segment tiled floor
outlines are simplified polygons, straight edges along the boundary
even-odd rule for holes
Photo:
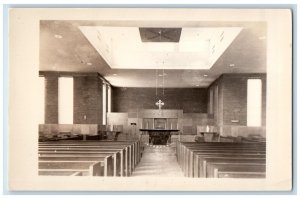
[[[134,171],[132,175],[134,177],[138,176],[139,177],[145,177],[149,176],[154,177],[158,176],[161,177],[167,176],[165,177],[183,177],[183,174],[177,162],[176,156],[175,153],[175,147],[173,146],[159,145],[155,145],[151,146],[146,146],[141,161],[137,166]]]

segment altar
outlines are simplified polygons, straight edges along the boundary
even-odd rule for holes
[[[180,130],[176,129],[139,129],[141,132],[146,133],[149,135],[149,144],[156,145],[165,145],[169,143],[170,143],[170,139],[172,134],[178,134],[176,133]]]
[[[158,110],[149,109],[145,109],[139,112],[139,115],[141,119],[139,132],[143,133],[140,135],[146,135],[147,142],[149,142],[149,144],[156,145],[165,145],[169,143],[171,143],[171,136],[176,134],[180,131],[179,129],[179,125],[178,118],[182,117],[183,111],[181,110],[171,110],[161,109],[164,104],[163,100],[158,100],[154,105],[158,106]]]

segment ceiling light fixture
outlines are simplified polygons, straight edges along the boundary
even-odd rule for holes
[[[162,74],[157,75],[161,77],[163,76],[166,76],[168,74],[164,73]]]
[[[202,76],[206,77],[209,75],[205,74]]]
[[[88,61],[87,65],[90,66],[93,64],[89,62]]]
[[[265,40],[266,38],[266,36],[261,36],[257,38],[260,40]]]
[[[64,37],[61,35],[55,34],[54,37],[58,39],[62,39]]]
[[[165,105],[163,101],[162,100],[158,98],[157,93],[158,93],[157,90],[158,76],[161,76],[162,78],[162,84],[160,84],[160,87],[162,87],[162,99],[164,99],[164,77],[166,74],[164,71],[164,59],[162,62],[162,73],[160,74],[158,74],[158,70],[156,68],[156,100],[159,100],[154,104],[157,106],[158,106],[160,116],[162,113],[162,106],[164,106]],[[159,34],[160,37],[159,38],[161,42],[161,31],[160,29]],[[168,56],[168,54],[165,55]],[[158,65],[158,62],[157,63]]]
[[[117,76],[117,74],[113,74],[113,76]]]
[[[229,64],[230,67],[234,67],[236,65],[234,64]]]

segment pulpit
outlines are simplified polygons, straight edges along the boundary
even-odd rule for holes
[[[204,138],[204,141],[207,142],[212,142],[214,137],[216,137],[218,134],[218,130],[216,126],[211,126],[208,125],[204,126],[197,126],[197,135],[199,135]]]

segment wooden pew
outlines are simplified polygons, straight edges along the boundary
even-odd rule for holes
[[[177,147],[177,153],[180,157],[179,163],[183,169],[184,172],[186,176],[188,176],[192,175],[193,171],[193,151],[204,152],[214,151],[218,153],[221,151],[219,150],[225,150],[225,148],[227,152],[233,152],[238,151],[240,152],[247,151],[247,153],[253,153],[258,152],[259,155],[259,150],[263,150],[262,151],[261,153],[265,153],[265,148],[264,146],[260,147],[252,144],[250,146],[249,144],[243,145],[239,143],[224,143],[224,147],[222,143],[206,143],[202,144],[194,143],[178,143],[182,146]]]
[[[225,142],[223,146],[222,143],[218,143],[218,145],[214,144],[208,145],[195,145],[188,144],[190,145],[185,145],[181,144],[180,148],[178,150],[179,154],[181,153],[185,154],[188,150],[193,149],[200,149],[204,150],[205,149],[209,150],[214,149],[216,150],[221,149],[233,149],[240,148],[241,150],[245,149],[245,150],[249,151],[249,149],[253,149],[256,150],[260,149],[265,151],[265,146],[253,146],[246,144],[248,145],[235,144],[229,145],[231,144],[226,143]]]
[[[105,174],[101,171],[103,171],[103,169],[101,169],[101,162],[89,161],[39,161],[39,172],[52,171],[54,170],[59,171],[65,171],[80,172],[83,174],[81,175],[94,176],[102,176]]]
[[[46,154],[50,152],[53,153],[58,153],[58,154],[66,152],[65,153],[71,152],[69,153],[78,153],[82,152],[93,153],[112,153],[114,161],[114,166],[116,169],[116,173],[120,173],[121,176],[124,176],[124,174],[128,168],[125,164],[125,160],[126,154],[125,149],[116,149],[98,148],[83,148],[75,147],[77,148],[69,147],[64,148],[58,147],[51,147],[47,148],[39,148],[39,152],[41,153],[45,153]]]
[[[83,151],[95,152],[98,151],[107,152],[107,153],[111,152],[115,153],[114,158],[114,163],[117,170],[121,170],[121,176],[129,176],[133,169],[133,165],[132,154],[131,152],[132,150],[131,146],[114,146],[116,147],[110,146],[107,147],[103,146],[90,146],[86,147],[74,146],[49,146],[47,147],[39,147],[39,150],[44,152],[48,151],[52,151],[54,150],[58,152],[65,152],[69,150],[76,151],[76,152]],[[119,154],[120,152],[120,156],[119,158]]]
[[[78,152],[81,151],[88,151],[93,152],[97,151],[114,152],[120,152],[120,158],[118,153],[115,153],[114,158],[114,164],[117,169],[118,171],[116,172],[122,171],[120,176],[127,176],[129,175],[131,170],[132,170],[132,162],[130,162],[132,154],[131,155],[131,150],[130,146],[106,146],[108,147],[102,146],[89,146],[61,145],[58,146],[54,145],[50,145],[48,146],[41,146],[39,147],[40,151],[46,152],[50,150],[53,151],[66,151],[70,150]],[[120,169],[117,168],[118,166]]]
[[[216,171],[216,177],[219,178],[265,178],[266,176],[266,172],[254,172],[256,171],[251,172],[243,171],[245,172],[229,171]]]
[[[82,172],[76,171],[63,171],[47,169],[48,170],[39,170],[38,174],[40,175],[55,176],[82,176]]]
[[[226,148],[231,147],[229,148],[240,147],[245,147],[243,148],[251,147],[257,149],[261,149],[265,150],[265,145],[258,144],[260,145],[254,144],[256,145],[252,144],[244,143],[246,144],[240,143],[223,143],[217,142],[219,143],[180,143],[178,144],[176,150],[177,148],[177,154],[179,153],[186,148],[190,148],[194,147],[195,148],[199,148],[203,149],[206,148],[208,149],[213,148],[215,149],[220,148],[222,149],[226,147]]]
[[[39,146],[42,147],[49,145],[49,144],[57,146],[61,146],[66,145],[73,146],[75,147],[79,145],[80,147],[99,146],[109,146],[128,145],[132,145],[134,149],[132,150],[134,151],[133,154],[137,157],[135,161],[136,164],[140,159],[142,150],[141,152],[141,148],[142,149],[140,142],[128,141],[119,141],[115,142],[111,141],[96,141],[98,142],[92,141],[79,141],[75,142],[66,140],[68,141],[49,142],[41,142],[40,141]]]
[[[210,143],[204,143],[186,142],[182,142],[184,143],[177,142],[176,149],[176,154],[179,155],[181,154],[185,147],[186,148],[196,147],[199,148],[214,148],[237,147],[237,146],[242,147],[253,147],[257,149],[259,148],[265,150],[265,144],[261,144],[237,143],[219,143],[221,142],[214,143],[216,142]]]
[[[45,153],[46,154],[50,152],[53,153],[65,153],[63,152],[69,153],[67,152],[74,153],[86,152],[97,153],[112,153],[114,162],[114,166],[116,169],[116,175],[117,177],[119,173],[121,175],[119,176],[124,176],[126,172],[127,174],[129,169],[128,161],[125,162],[125,158],[127,158],[127,156],[126,152],[124,148],[111,149],[107,148],[98,148],[100,147],[92,148],[82,148],[76,147],[77,148],[70,147],[61,148],[63,147],[57,147],[53,146],[55,147],[41,148],[39,148],[39,152],[41,153]]]
[[[179,152],[184,148],[189,148],[193,147],[202,148],[220,148],[231,147],[229,148],[238,147],[249,147],[256,148],[265,149],[265,144],[261,144],[237,143],[223,143],[219,142],[205,143],[195,143],[188,142],[182,143],[178,142],[176,148],[178,153]]]
[[[69,157],[73,157],[73,159],[80,157],[85,157],[89,158],[93,157],[104,158],[103,162],[101,161],[104,168],[105,169],[104,174],[109,172],[109,168],[111,168],[107,160],[106,162],[105,159],[108,160],[107,158],[111,156],[113,157],[113,176],[118,176],[119,172],[121,176],[122,170],[123,169],[119,166],[121,165],[120,152],[112,151],[111,152],[107,151],[95,151],[91,152],[87,151],[74,151],[71,150],[67,151],[39,151],[39,160],[42,156],[43,158],[48,157],[55,157],[63,159],[68,159],[68,160],[72,159]]]
[[[232,163],[236,164],[255,163],[262,164],[266,164],[266,159],[264,158],[245,158],[241,155],[240,157],[229,158],[223,157],[205,157],[200,160],[200,166],[199,170],[200,172],[200,177],[207,177],[207,165],[211,164],[224,163],[228,164]]]
[[[184,143],[176,142],[176,153],[178,162],[183,171],[185,176],[194,177],[205,177],[207,172],[207,164],[216,162],[217,163],[226,163],[230,166],[230,163],[238,163],[242,164],[253,163],[250,159],[256,163],[265,165],[265,153],[266,155],[265,143],[219,143],[221,142],[206,143],[182,142]],[[266,176],[259,171],[255,173],[251,172],[241,174],[241,170],[236,172],[240,172],[240,174],[225,170],[219,172],[219,176],[229,177],[248,176],[252,177],[259,176],[257,177]],[[226,172],[228,173],[221,173]]]
[[[201,153],[197,154],[197,152],[194,157],[194,168],[193,166],[194,171],[191,177],[207,177],[204,175],[206,172],[206,162],[204,162],[204,161],[212,159],[224,159],[224,161],[227,159],[260,159],[265,162],[266,158],[266,155],[247,154],[243,153],[238,154],[238,153],[233,154],[229,153]]]
[[[141,157],[140,143],[138,142],[127,141],[121,142],[116,142],[108,141],[102,142],[96,141],[98,142],[92,141],[93,142],[87,141],[86,142],[80,141],[75,142],[73,141],[60,141],[58,142],[40,142],[39,145],[39,149],[44,152],[57,148],[56,151],[70,150],[71,149],[75,151],[85,150],[89,150],[91,152],[94,150],[101,150],[106,151],[115,149],[118,150],[125,148],[125,151],[121,152],[121,171],[124,171],[124,172],[121,172],[121,176],[129,176],[134,168],[135,164],[137,164]]]
[[[141,148],[142,149],[141,143],[138,141],[119,141],[115,142],[111,141],[102,141],[98,142],[83,142],[84,145],[93,145],[98,144],[96,145],[110,146],[127,145],[129,145],[131,149],[132,163],[132,169],[134,169],[135,165],[139,162],[141,157],[142,152]]]
[[[82,150],[97,151],[99,150],[104,151],[112,151],[117,150],[115,151],[120,151],[121,155],[121,167],[128,170],[130,168],[132,171],[133,169],[133,165],[132,167],[133,161],[130,162],[128,161],[132,159],[131,146],[126,145],[108,146],[93,146],[91,145],[87,146],[77,145],[79,146],[65,144],[65,145],[56,145],[51,144],[53,145],[41,146],[39,146],[39,150],[42,151],[52,150],[54,149],[57,151],[67,150],[78,151]],[[121,174],[122,177],[125,174]],[[122,169],[121,169],[122,171],[124,170]]]
[[[187,175],[189,176],[193,176],[193,167],[192,169],[193,164],[189,162],[190,160],[189,161],[189,156],[188,154],[184,154],[184,160],[182,160],[184,165],[183,166],[184,168],[183,169],[185,173],[186,177]],[[238,145],[234,144],[235,148],[233,149],[236,150],[239,148],[243,149],[247,149],[246,151],[249,152],[247,147],[250,147],[246,145],[247,146]],[[217,150],[213,152],[218,154],[220,152]],[[218,143],[218,145],[222,144],[223,143]],[[205,147],[203,148],[206,150],[208,150]],[[233,152],[231,151],[227,151],[227,153],[229,152]],[[188,150],[189,152],[189,149],[192,147],[189,147]],[[194,145],[196,144],[192,144],[190,145]],[[225,146],[227,145],[229,144],[225,144]],[[222,147],[225,148],[227,147]],[[211,149],[213,149],[212,147]],[[242,153],[243,155],[243,152]],[[195,170],[194,171],[195,173]]]
[[[115,142],[111,141],[97,141],[99,142],[91,141],[77,141],[77,142],[66,140],[67,141],[49,142],[40,142],[39,145],[40,146],[42,147],[49,144],[59,146],[67,145],[72,146],[79,146],[77,145],[89,147],[90,146],[111,146],[126,145],[130,145],[132,153],[133,161],[133,165],[136,165],[140,160],[142,152],[141,149],[142,148],[140,142],[136,141],[137,142],[129,141],[119,141]]]
[[[74,154],[70,154],[72,155],[62,156],[51,156],[53,155],[47,156],[48,155],[40,156],[39,158],[39,162],[42,161],[79,161],[77,162],[84,161],[89,161],[100,162],[101,164],[101,173],[103,173],[103,176],[107,177],[108,176],[114,176],[114,167],[113,158],[112,156],[108,156],[106,155],[102,157],[98,155],[97,157],[90,157],[82,156]]]
[[[95,151],[112,152],[119,151],[121,154],[121,160],[123,163],[124,166],[125,164],[125,162],[127,157],[131,155],[131,150],[130,146],[106,146],[108,147],[102,146],[66,146],[68,145],[62,146],[55,146],[51,145],[53,146],[45,146],[39,147],[39,150],[42,151],[46,152],[47,151],[54,151],[52,150],[59,151],[66,151],[70,150],[75,151]],[[127,165],[129,162],[126,162]]]
[[[231,148],[229,149],[227,148],[215,150],[211,150],[205,149],[201,150],[195,149],[190,149],[190,150],[186,152],[185,160],[187,161],[184,168],[188,169],[190,171],[188,172],[193,172],[193,168],[195,163],[195,157],[196,155],[200,155],[204,153],[211,153],[212,156],[218,154],[223,153],[221,154],[226,155],[230,157],[234,157],[238,155],[244,155],[242,154],[256,156],[262,155],[265,156],[265,150],[260,149],[246,148],[241,148],[237,147],[233,149]]]
[[[265,173],[266,171],[266,166],[265,164],[253,163],[237,163],[239,164],[231,163],[208,163],[207,166],[207,177],[210,178],[217,178],[231,173],[234,175],[231,175],[239,178],[243,178],[247,176],[250,177],[252,172],[254,176],[261,177],[265,177],[265,175],[256,175],[258,174]]]
[[[260,142],[256,143],[252,142],[252,143],[234,142],[205,142],[201,143],[197,142],[179,142],[179,144],[182,144],[186,146],[191,145],[207,146],[218,145],[249,145],[253,146],[258,145],[266,145],[266,143],[264,142]]]
[[[239,148],[235,148],[237,149],[212,149],[194,150],[190,151],[185,153],[183,167],[184,173],[185,171],[185,176],[193,177],[192,176],[194,175],[192,175],[194,164],[193,159],[194,161],[194,153],[200,154],[203,153],[213,153],[218,154],[222,153],[229,154],[233,157],[237,155],[245,154],[264,155],[265,155],[265,151],[256,150],[252,149],[251,151],[239,151]]]

